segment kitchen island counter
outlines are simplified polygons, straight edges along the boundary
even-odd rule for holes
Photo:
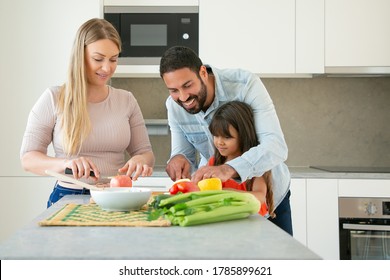
[[[258,215],[254,215],[246,219],[188,227],[139,227],[61,226],[39,226],[38,222],[49,217],[68,203],[84,204],[89,203],[90,196],[66,196],[49,208],[27,225],[18,231],[0,245],[0,260],[12,259],[64,260],[69,259],[80,260],[84,259],[93,260],[107,259],[118,260],[135,259],[140,260],[167,259],[199,259],[253,259],[320,259],[320,257],[263,217]]]

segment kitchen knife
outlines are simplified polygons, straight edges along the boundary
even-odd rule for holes
[[[72,177],[67,176],[63,174],[61,174],[51,170],[45,170],[45,173],[56,178],[61,181],[72,183],[79,186],[92,190],[102,190],[105,188],[100,188],[94,185],[91,185],[84,182],[78,180]]]
[[[73,172],[71,168],[66,168],[65,170],[65,174],[69,175],[73,175]],[[114,176],[101,176],[101,178],[110,179],[114,178],[112,177]],[[94,172],[91,169],[90,174],[91,177],[96,177]]]

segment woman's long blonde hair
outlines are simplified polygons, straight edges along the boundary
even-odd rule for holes
[[[114,42],[121,52],[121,40],[117,31],[113,25],[104,19],[97,18],[93,18],[84,23],[77,32],[72,49],[68,72],[67,81],[61,88],[59,97],[58,106],[59,113],[62,117],[63,143],[64,152],[69,156],[78,154],[84,141],[90,132],[91,128],[90,120],[87,108],[87,82],[85,64],[85,46],[102,39],[108,39]]]

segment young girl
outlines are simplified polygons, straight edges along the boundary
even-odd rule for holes
[[[209,161],[209,165],[220,165],[241,155],[253,147],[257,146],[259,142],[256,133],[252,108],[246,103],[238,101],[231,101],[218,108],[209,126],[209,130],[213,136],[215,148],[214,156]],[[235,189],[241,191],[251,191],[262,204],[259,214],[268,217],[275,218],[274,210],[272,184],[271,171],[268,171],[260,177],[254,177],[244,182],[239,183],[232,179],[223,182],[223,188]]]

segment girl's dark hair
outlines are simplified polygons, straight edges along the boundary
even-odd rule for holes
[[[230,125],[238,131],[238,140],[241,151],[241,154],[258,145],[259,141],[256,132],[254,117],[252,107],[245,102],[237,101],[231,101],[224,104],[217,109],[209,126],[209,130],[213,136],[218,136],[231,137],[229,130]],[[267,186],[266,202],[268,206],[269,213],[271,217],[275,217],[274,209],[272,183],[271,171],[267,171],[263,175],[265,179]],[[215,165],[221,165],[225,163],[226,157],[222,156],[216,148],[214,153],[215,161]],[[251,191],[253,184],[253,178],[246,181],[247,191]]]
[[[166,73],[174,71],[180,69],[184,68],[188,68],[199,76],[199,72],[200,68],[203,64],[201,60],[195,52],[191,49],[187,47],[181,46],[175,46],[168,49],[162,56],[160,63],[160,67],[159,69],[161,78]]]
[[[246,103],[238,101],[231,101],[224,104],[217,109],[209,126],[209,129],[212,135],[217,136],[225,136],[231,137],[229,130],[230,125],[237,130],[239,139],[238,139],[241,151],[242,154],[251,148],[257,146],[259,143],[256,133],[254,120],[252,108]],[[219,165],[224,163],[226,159],[216,149],[214,154],[215,158],[215,164]]]

